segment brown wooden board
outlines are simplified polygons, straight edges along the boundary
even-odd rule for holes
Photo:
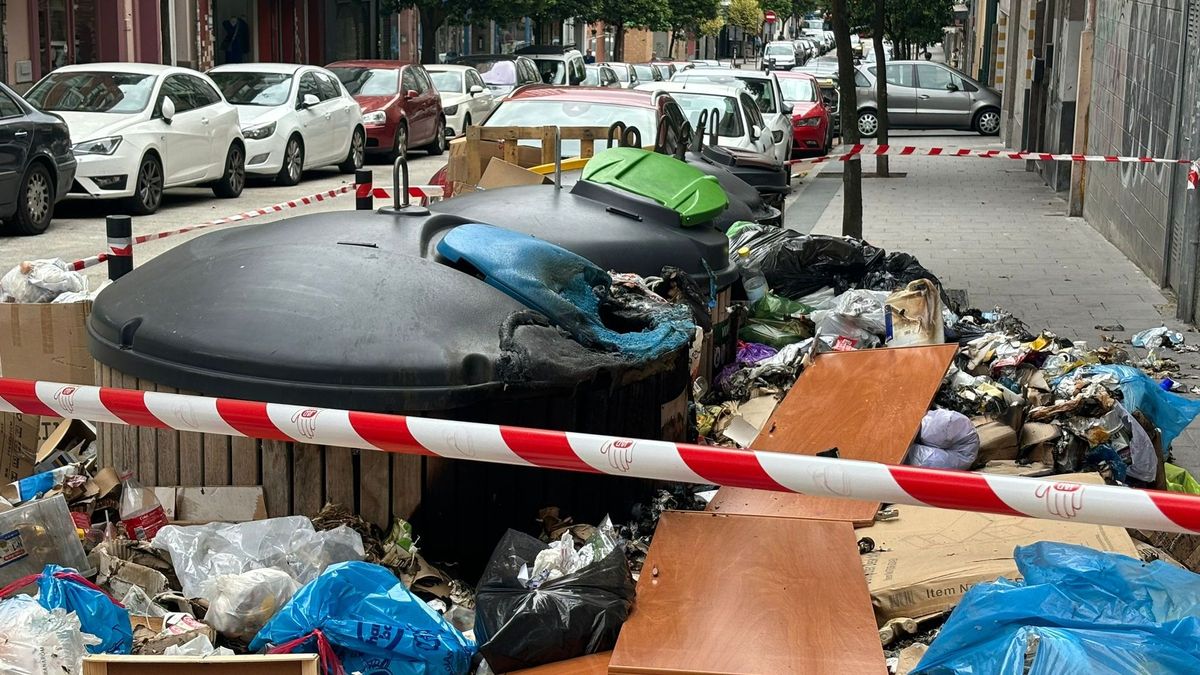
[[[556,662],[518,671],[511,671],[506,675],[607,675],[612,651],[599,653]]]
[[[903,460],[956,352],[956,344],[825,353],[817,356],[813,365],[805,369],[790,392],[773,413],[752,446],[756,450],[812,455],[837,447],[841,458],[896,464]],[[720,489],[708,507],[711,512],[849,521],[860,527],[872,523],[880,503],[728,487]]]
[[[607,672],[615,674],[719,674],[845,673],[866,674],[887,672],[853,531],[850,523],[690,512],[666,512],[660,520],[638,583],[635,609],[622,628]]]
[[[206,657],[126,655],[89,655],[84,659],[82,675],[316,675],[320,672],[318,658],[315,654],[214,656]]]

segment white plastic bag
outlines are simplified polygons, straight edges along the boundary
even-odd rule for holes
[[[232,638],[250,641],[258,632],[288,601],[300,586],[287,572],[272,568],[265,568],[238,574],[218,577],[213,586],[209,609],[205,616],[205,622],[220,633]]]
[[[46,610],[27,594],[0,601],[0,673],[7,675],[59,675],[79,673],[88,646],[101,644],[98,638],[82,632],[77,616],[62,609]]]
[[[206,635],[200,635],[181,645],[170,645],[163,652],[163,656],[193,656],[198,657],[221,656],[234,656],[233,651],[223,647],[215,647]]]
[[[303,516],[291,516],[236,524],[217,523],[195,526],[166,526],[160,530],[153,541],[154,547],[168,552],[186,597],[210,599],[214,583],[217,577],[271,567],[285,571],[302,585],[312,580],[330,564],[361,559],[366,555],[358,533],[343,526],[330,531],[316,532],[308,518]]]
[[[33,303],[49,303],[62,293],[86,293],[88,289],[88,282],[85,276],[70,269],[67,263],[60,259],[44,259],[22,262],[0,278],[0,302]]]
[[[942,409],[928,411],[922,421],[917,440],[909,449],[905,463],[919,467],[966,470],[971,468],[977,458],[980,445],[978,433],[969,418],[955,411]]]
[[[831,309],[818,309],[810,315],[815,324],[817,335],[830,344],[834,344],[839,336],[855,340],[857,348],[873,347],[880,344],[886,331],[884,311],[884,303],[889,295],[888,292],[853,289],[847,291],[833,300]]]

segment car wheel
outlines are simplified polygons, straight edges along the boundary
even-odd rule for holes
[[[875,137],[878,131],[879,121],[876,112],[872,110],[867,110],[860,113],[858,119],[858,125],[860,136],[865,137]]]
[[[292,186],[298,184],[302,177],[304,161],[304,148],[301,138],[297,135],[293,135],[288,141],[285,150],[282,167],[276,179],[277,184],[285,186]]]
[[[435,137],[431,143],[424,148],[430,156],[434,156],[444,154],[446,147],[446,138],[445,136],[446,124],[444,119],[440,120],[436,129]]]
[[[986,109],[977,114],[974,126],[976,131],[982,135],[998,135],[1001,124],[1000,112],[994,109]]]
[[[18,196],[17,209],[12,222],[16,233],[22,235],[38,235],[46,231],[52,219],[55,195],[54,185],[50,173],[44,165],[39,162],[31,165],[24,176]]]
[[[396,136],[394,142],[394,147],[389,157],[391,162],[403,155],[407,156],[408,144],[408,130],[406,124],[400,123],[397,128]]]
[[[357,128],[353,133],[347,157],[337,168],[344,173],[351,173],[363,167],[365,152],[365,137],[362,128]]]
[[[213,186],[213,192],[217,197],[226,198],[236,198],[242,193],[245,183],[245,158],[241,146],[235,142],[229,147],[223,175]]]
[[[156,155],[146,154],[139,165],[136,179],[134,195],[128,199],[128,210],[134,215],[148,215],[157,211],[161,203],[164,181],[161,162]]]

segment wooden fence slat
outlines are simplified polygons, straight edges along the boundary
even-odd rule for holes
[[[157,429],[155,434],[156,450],[158,456],[157,465],[157,486],[180,486],[179,465],[179,432],[172,429]],[[177,393],[176,388],[159,385],[155,385],[155,391],[170,393]]]
[[[137,440],[138,474],[139,480],[145,485],[155,485],[158,477],[158,467],[157,434],[155,429],[148,427],[134,427]],[[136,388],[148,391],[155,391],[155,384],[151,381],[138,379]]]
[[[324,446],[309,444],[294,444],[292,460],[293,468],[293,507],[295,513],[310,516],[315,515],[325,503],[324,488]]]
[[[262,440],[262,483],[269,517],[278,517],[293,514],[292,491],[292,453],[291,444],[274,440]]]
[[[140,482],[145,480],[142,476],[137,475],[140,468],[138,462],[138,443],[137,427],[122,425],[118,429],[116,443],[117,448],[114,456],[115,468],[121,473],[129,471],[133,472]],[[137,389],[137,379],[129,375],[114,371],[113,376],[113,386],[118,388]]]
[[[357,506],[355,496],[354,455],[357,451],[346,448],[334,447],[325,447],[324,451],[325,461],[325,501],[341,505],[355,510]]]
[[[390,526],[391,514],[390,502],[391,468],[389,453],[370,451],[363,451],[360,456],[359,501],[359,514],[365,519],[385,529]]]
[[[261,456],[260,454],[260,440],[248,438],[235,437],[231,438],[231,484],[236,485],[256,486],[262,484],[262,475],[260,471]]]
[[[392,466],[392,518],[410,519],[421,503],[422,489],[423,459],[427,459],[430,465],[441,465],[427,468],[425,472],[436,472],[440,468],[447,468],[452,460],[436,458],[425,458],[415,455],[392,454],[391,458]]]
[[[230,438],[226,436],[210,434],[205,434],[202,441],[203,453],[203,486],[221,486],[230,485]]]

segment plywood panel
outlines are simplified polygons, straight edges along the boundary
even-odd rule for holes
[[[612,652],[603,652],[516,671],[511,671],[506,675],[607,675]]]
[[[843,522],[667,511],[660,521],[638,583],[635,609],[623,627],[611,658],[609,673],[636,674],[727,673],[731,674],[828,673],[882,674],[887,672],[852,527]]]
[[[806,369],[765,426],[753,445],[756,450],[812,455],[837,447],[840,457],[894,464],[901,462],[957,350],[957,345],[943,345],[826,353],[816,357],[814,365]],[[735,488],[721,488],[707,509],[712,512],[850,521],[860,526],[872,523],[880,503]]]

